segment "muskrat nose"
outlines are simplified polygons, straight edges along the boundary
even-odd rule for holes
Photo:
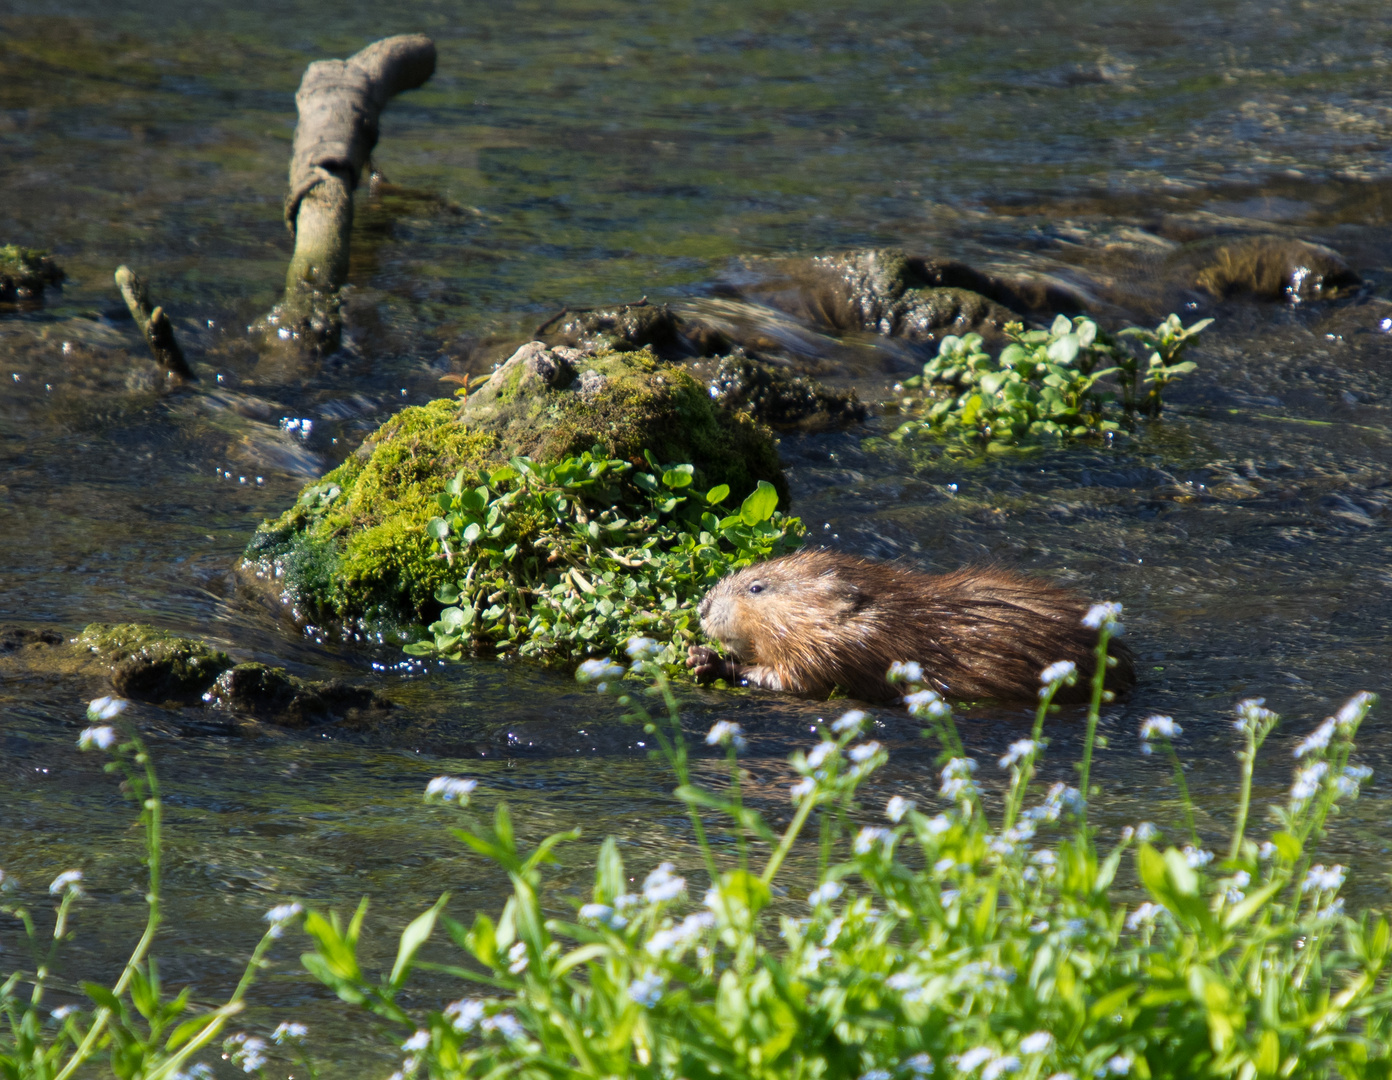
[[[708,613],[711,603],[711,596],[708,592],[699,603],[696,610],[699,617],[704,620]]]

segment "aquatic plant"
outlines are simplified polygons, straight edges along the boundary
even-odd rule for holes
[[[1161,413],[1165,388],[1197,366],[1181,358],[1188,344],[1213,321],[1204,319],[1186,328],[1173,313],[1153,330],[1131,327],[1112,338],[1090,318],[1058,316],[1048,330],[1027,330],[1018,322],[1004,328],[1009,343],[993,358],[978,333],[942,338],[937,356],[924,365],[923,374],[907,381],[905,386],[926,391],[923,415],[903,423],[891,437],[898,441],[926,435],[950,436],[997,453],[1029,440],[1072,438],[1119,432],[1138,415],[1156,417]]]
[[[254,948],[238,984],[223,1005],[213,1010],[191,1004],[189,987],[170,998],[163,991],[153,944],[163,919],[162,896],[163,801],[150,754],[139,736],[121,730],[113,723],[126,706],[124,699],[106,697],[92,701],[78,744],[82,749],[104,751],[112,757],[105,770],[124,776],[123,793],[140,807],[139,819],[144,831],[148,913],[145,929],[114,983],[68,982],[54,975],[62,944],[72,937],[76,903],[84,897],[82,871],[73,868],[57,875],[47,889],[56,900],[53,923],[46,942],[17,881],[0,870],[0,913],[20,923],[34,967],[15,970],[0,984],[0,1076],[8,1080],[65,1080],[76,1075],[92,1075],[98,1054],[107,1056],[110,1073],[121,1080],[185,1080],[189,1077],[212,1078],[207,1066],[189,1063],[211,1044],[239,1011],[270,946],[303,911],[297,903],[279,905],[266,915],[269,927]],[[226,1049],[238,1064],[264,1059],[264,1040],[237,1034]],[[281,1025],[299,1030],[275,1041],[296,1045],[304,1034],[300,1025]]]
[[[895,665],[910,710],[929,721],[942,745],[940,807],[922,809],[900,795],[890,799],[878,825],[854,801],[859,786],[888,759],[861,711],[848,712],[793,758],[792,821],[780,831],[741,800],[738,726],[717,723],[706,740],[728,754],[730,784],[722,793],[693,786],[673,691],[649,641],[633,642],[629,674],[648,679],[667,716],[651,718],[622,665],[597,662],[581,673],[625,700],[674,770],[706,870],[704,888],[663,862],[640,879],[609,838],[598,853],[591,896],[568,918],[546,917],[541,868],[575,832],[556,834],[523,852],[503,802],[488,825],[468,816],[478,789],[467,779],[439,778],[426,794],[464,815],[458,838],[508,871],[514,893],[496,920],[479,913],[470,928],[446,917],[441,901],[406,927],[392,974],[373,981],[358,966],[361,911],[348,926],[313,911],[303,920],[316,948],[305,964],[340,996],[400,1025],[404,1058],[398,1076],[664,1077],[1005,1078],[1386,1077],[1392,1064],[1392,997],[1386,970],[1392,943],[1386,918],[1343,910],[1344,868],[1315,862],[1328,815],[1357,793],[1368,771],[1349,764],[1357,731],[1374,698],[1358,694],[1298,746],[1295,781],[1261,842],[1247,835],[1254,763],[1278,717],[1253,699],[1237,706],[1241,793],[1226,856],[1205,850],[1198,835],[1167,845],[1150,822],[1126,828],[1116,843],[1102,846],[1087,813],[1104,667],[1120,606],[1100,605],[1089,614],[1100,636],[1078,788],[1034,783],[1053,695],[1078,677],[1072,664],[1046,668],[1033,730],[997,762],[1009,778],[999,812],[989,814],[983,785],[941,697],[917,686],[917,664]],[[409,1012],[400,1001],[404,972],[438,922],[468,957],[461,965],[420,964],[461,978],[478,990],[428,1013]],[[814,832],[819,868],[804,903],[789,896],[785,861],[806,832]],[[738,843],[738,853],[719,859],[705,832],[710,811],[725,817]],[[1160,716],[1143,725],[1144,745],[1171,749],[1179,724]]]
[[[723,505],[731,490],[723,484],[704,492],[695,489],[692,464],[660,465],[650,452],[645,455],[650,472],[596,449],[549,464],[518,456],[474,487],[462,469],[436,499],[441,513],[425,526],[453,574],[434,594],[444,608],[424,639],[404,646],[412,655],[457,658],[479,646],[526,656],[567,659],[618,654],[626,640],[638,634],[660,641],[660,659],[671,666],[685,658],[686,645],[695,639],[694,608],[701,595],[724,574],[796,548],[805,531],[800,520],[777,512],[778,491],[764,480],[732,511]]]

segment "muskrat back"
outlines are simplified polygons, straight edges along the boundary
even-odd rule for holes
[[[835,688],[866,701],[890,701],[901,694],[885,677],[894,661],[917,661],[925,673],[925,684],[952,699],[1035,699],[1041,670],[1055,661],[1070,660],[1079,666],[1079,686],[1061,690],[1058,700],[1085,698],[1094,663],[1096,632],[1081,625],[1090,604],[1078,595],[1024,575],[992,568],[969,568],[934,576],[899,566],[816,549],[775,559],[728,575],[712,588],[697,608],[704,632],[725,646],[731,657],[725,661],[707,647],[692,647],[689,662],[699,678],[720,678],[811,697],[825,697]],[[1135,684],[1134,659],[1124,644],[1115,641],[1109,648],[1117,663],[1107,671],[1106,687],[1118,693]]]

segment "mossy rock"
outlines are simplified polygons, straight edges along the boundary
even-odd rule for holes
[[[425,527],[439,512],[436,498],[459,469],[475,479],[519,456],[551,463],[599,447],[609,457],[642,463],[645,450],[662,462],[694,465],[696,481],[705,486],[728,485],[737,499],[767,480],[786,498],[786,486],[769,429],[746,416],[715,405],[705,387],[682,368],[664,363],[649,349],[594,354],[532,342],[520,349],[465,401],[445,399],[406,409],[383,425],[343,464],[303,490],[296,505],[260,528],[249,546],[240,570],[242,581],[273,592],[279,604],[299,623],[336,623],[359,631],[380,632],[413,623],[440,607],[433,598],[448,571]]]
[[[62,284],[66,274],[44,250],[25,248],[11,244],[0,246],[0,302],[10,302],[40,299],[45,288],[55,288]]]
[[[87,626],[77,640],[78,644],[97,654],[100,661],[110,665],[112,686],[124,697],[156,703],[175,702],[190,704],[200,702],[219,675],[234,664],[227,654],[195,639],[183,638],[143,624],[96,624]]]

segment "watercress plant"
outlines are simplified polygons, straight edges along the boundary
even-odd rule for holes
[[[1004,328],[1009,342],[995,358],[987,352],[980,334],[944,337],[937,356],[924,365],[923,374],[904,385],[926,390],[922,415],[903,423],[892,437],[897,441],[925,435],[948,435],[997,453],[1034,438],[1074,438],[1118,432],[1138,415],[1159,417],[1165,388],[1197,365],[1180,357],[1192,340],[1213,321],[1205,319],[1185,329],[1174,314],[1153,330],[1131,327],[1112,338],[1088,318],[1059,316],[1048,330],[1027,330],[1018,322]]]
[[[456,576],[435,593],[444,608],[423,639],[405,646],[410,655],[456,658],[477,647],[561,660],[617,653],[626,639],[637,634],[661,641],[663,662],[676,664],[693,638],[694,605],[713,583],[733,570],[779,555],[797,546],[805,531],[800,519],[779,513],[776,488],[764,481],[735,508],[725,506],[730,490],[723,484],[704,492],[695,489],[691,464],[661,465],[647,453],[648,472],[624,460],[607,458],[597,449],[550,464],[519,457],[474,485],[461,470],[437,499],[441,513],[426,526]]]

